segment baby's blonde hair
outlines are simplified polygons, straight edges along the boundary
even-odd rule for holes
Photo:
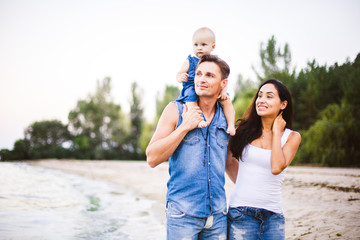
[[[215,35],[214,33],[210,28],[206,27],[202,27],[198,29],[194,32],[193,37],[193,38],[199,34],[203,34],[206,35],[213,40],[214,44],[215,42]]]

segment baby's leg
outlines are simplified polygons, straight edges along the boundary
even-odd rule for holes
[[[197,101],[193,102],[187,102],[185,103],[188,108],[189,109],[194,107],[198,107],[198,105]],[[207,127],[208,125],[209,124],[205,121],[203,119],[200,123],[199,121],[198,128],[200,128]]]
[[[230,99],[230,98],[225,99],[227,100],[222,100],[221,102],[223,106],[224,115],[225,115],[227,122],[228,126],[227,133],[231,135],[232,136],[234,136],[236,131],[235,126],[235,111]]]

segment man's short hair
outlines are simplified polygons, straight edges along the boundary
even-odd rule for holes
[[[225,61],[221,59],[216,55],[203,55],[200,60],[197,66],[204,62],[212,62],[216,64],[220,69],[221,73],[221,79],[227,79],[230,73],[230,68],[229,66]]]

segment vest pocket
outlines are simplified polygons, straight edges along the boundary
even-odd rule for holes
[[[182,142],[188,145],[194,145],[200,142],[200,136],[198,135],[198,131],[194,131],[194,130],[190,132],[184,137]]]
[[[218,146],[222,148],[226,148],[228,144],[229,135],[227,134],[225,129],[222,127],[217,127],[216,132],[216,141]]]

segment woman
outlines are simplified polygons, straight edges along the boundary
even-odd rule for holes
[[[226,171],[231,180],[236,184],[229,202],[228,225],[228,239],[285,239],[285,221],[282,213],[281,190],[286,167],[290,164],[296,153],[301,141],[301,137],[299,133],[291,130],[293,107],[290,92],[283,83],[275,79],[270,79],[261,84],[250,106],[242,119],[239,118],[235,136],[230,138]]]

